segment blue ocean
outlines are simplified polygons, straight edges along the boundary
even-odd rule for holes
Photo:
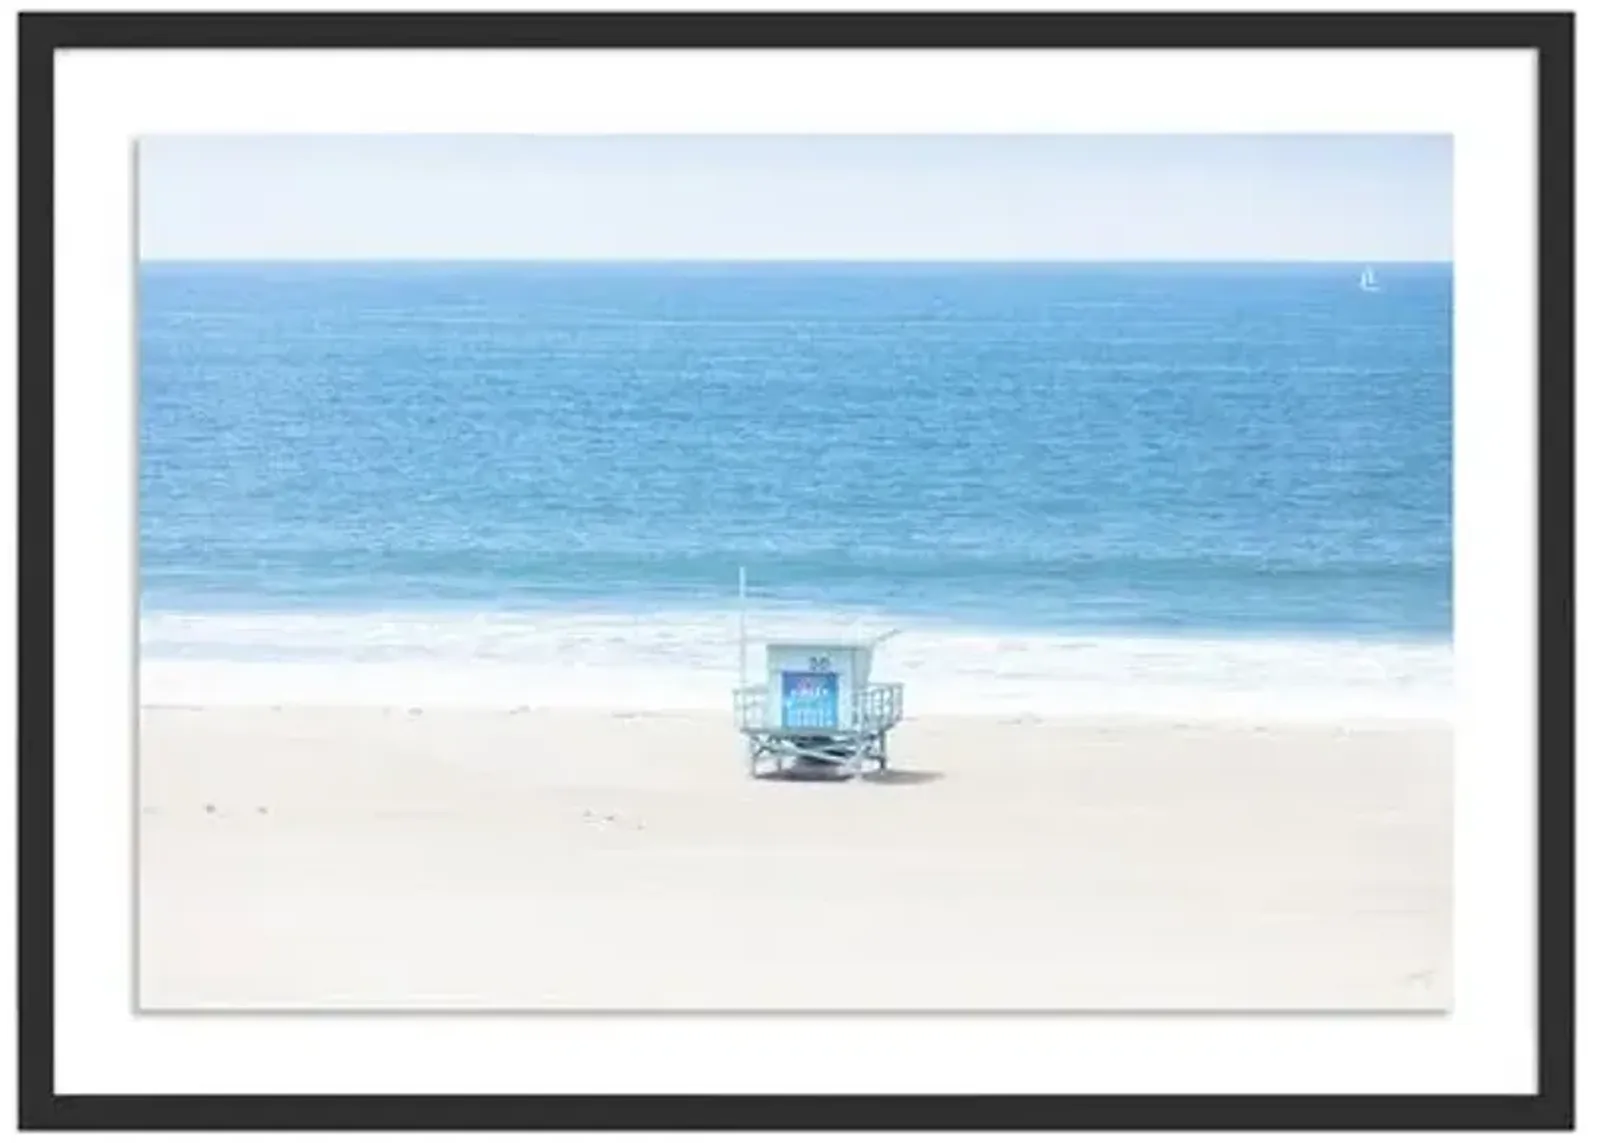
[[[140,553],[145,690],[172,694],[223,679],[358,698],[456,697],[606,704],[621,691],[664,705],[723,705],[736,663],[737,569],[748,569],[752,633],[902,630],[883,653],[933,709],[1091,710],[1249,703],[1436,710],[1449,694],[1451,615],[1451,273],[1448,265],[1381,265],[1371,292],[1351,265],[347,264],[145,263],[140,270]]]

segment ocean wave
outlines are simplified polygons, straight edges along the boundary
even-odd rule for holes
[[[286,703],[724,711],[739,674],[738,619],[730,611],[641,614],[598,612],[454,613],[147,613],[141,620],[141,699],[147,705]],[[1453,693],[1453,656],[1449,642],[1070,634],[938,626],[873,612],[828,612],[763,605],[748,616],[751,682],[756,679],[760,643],[779,640],[862,641],[904,627],[879,649],[875,676],[906,683],[908,714],[1028,714],[1057,717],[1152,716],[1192,718],[1449,718]]]

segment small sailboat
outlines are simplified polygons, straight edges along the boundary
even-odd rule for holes
[[[1379,287],[1372,266],[1368,266],[1363,269],[1359,283],[1360,289],[1364,292],[1379,292]]]

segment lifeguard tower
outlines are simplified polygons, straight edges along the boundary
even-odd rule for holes
[[[765,682],[746,686],[746,645],[744,618],[744,573],[740,571],[740,686],[734,692],[736,720],[747,744],[749,772],[754,777],[853,776],[872,768],[887,769],[887,735],[903,715],[903,684],[873,682],[870,675],[874,648],[895,632],[868,642],[776,642],[765,645]]]

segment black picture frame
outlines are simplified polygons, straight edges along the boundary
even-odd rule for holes
[[[1574,18],[1570,13],[848,13],[308,14],[24,13],[19,18],[19,660],[18,660],[19,1125],[26,1129],[1568,1129],[1574,1122]],[[887,1095],[111,1095],[58,1093],[54,1082],[53,809],[53,81],[56,52],[95,49],[249,48],[1529,48],[1538,54],[1538,743],[1537,743],[1537,1091],[1533,1094]]]

